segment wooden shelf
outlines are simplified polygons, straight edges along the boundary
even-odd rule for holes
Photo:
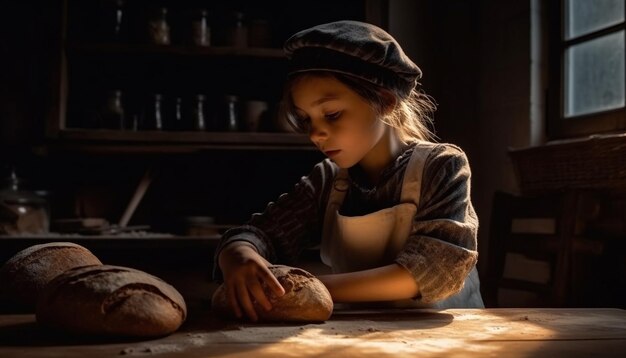
[[[143,235],[133,235],[129,234],[110,236],[88,236],[75,234],[71,235],[51,234],[10,236],[0,235],[0,262],[4,262],[17,252],[34,245],[56,242],[71,242],[85,247],[91,250],[128,252],[132,250],[140,250],[144,258],[150,255],[157,255],[157,250],[164,252],[169,252],[175,255],[184,252],[188,255],[195,253],[207,253],[207,260],[211,259],[211,254],[217,247],[221,238],[221,235],[195,236],[184,236],[147,233]]]
[[[227,57],[246,57],[276,59],[286,59],[283,49],[273,48],[239,47],[213,46],[200,47],[173,45],[133,44],[115,43],[96,43],[92,44],[84,43],[71,43],[67,45],[67,49],[74,53],[90,53],[119,54],[132,55],[136,54],[165,55],[188,56]]]
[[[192,152],[207,149],[254,149],[277,150],[316,150],[306,135],[296,133],[230,132],[159,131],[131,131],[75,129],[65,129],[60,131],[49,142],[52,148],[60,149],[99,152],[119,152],[124,153],[159,152],[163,153]]]

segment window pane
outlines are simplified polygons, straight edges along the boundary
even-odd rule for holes
[[[625,103],[625,70],[624,31],[621,31],[567,48],[565,55],[565,117],[596,112],[623,107]]]
[[[568,0],[565,2],[566,20],[566,39],[569,39],[611,26],[620,23],[624,21],[624,0]]]

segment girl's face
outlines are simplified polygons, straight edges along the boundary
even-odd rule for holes
[[[299,115],[308,126],[310,140],[324,153],[341,168],[349,168],[360,162],[382,138],[385,132],[385,124],[379,120],[376,112],[370,104],[347,86],[333,77],[304,76],[295,82],[292,88],[292,98]]]

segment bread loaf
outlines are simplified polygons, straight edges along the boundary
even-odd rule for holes
[[[257,302],[253,302],[260,321],[282,321],[315,322],[324,321],[330,318],[333,310],[333,302],[330,294],[322,282],[313,275],[302,269],[286,266],[277,265],[268,267],[284,288],[286,294],[277,298],[266,285],[264,290],[272,306],[271,311],[267,311]],[[212,310],[218,314],[231,318],[236,316],[228,301],[226,285],[222,284],[216,290],[212,297]]]
[[[0,286],[2,293],[6,298],[34,311],[38,297],[47,283],[60,274],[71,268],[93,265],[101,265],[100,260],[84,247],[70,242],[57,242],[31,246],[17,253],[3,265],[0,271]]]
[[[37,322],[44,326],[79,334],[146,337],[167,335],[177,330],[185,320],[187,313],[185,301],[176,289],[159,278],[142,271],[121,266],[101,265],[72,269],[58,276],[47,285],[38,302],[36,316]]]

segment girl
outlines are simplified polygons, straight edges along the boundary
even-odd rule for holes
[[[283,114],[295,128],[308,133],[310,141],[329,157],[316,165],[310,174],[299,181],[292,192],[281,195],[276,202],[270,202],[263,213],[255,214],[246,225],[229,230],[223,236],[215,254],[214,279],[225,281],[230,303],[238,316],[258,320],[253,301],[268,310],[272,308],[263,287],[269,287],[271,294],[281,296],[285,292],[267,267],[272,261],[293,265],[304,248],[319,246],[322,261],[332,268],[333,274],[318,276],[328,289],[334,301],[348,303],[382,301],[419,307],[483,307],[476,268],[478,220],[470,200],[470,168],[464,152],[455,145],[433,143],[426,123],[435,105],[416,87],[422,72],[405,54],[394,38],[383,30],[370,24],[352,21],[340,21],[316,26],[297,33],[287,40],[284,47],[290,62],[289,76],[283,101]]]

